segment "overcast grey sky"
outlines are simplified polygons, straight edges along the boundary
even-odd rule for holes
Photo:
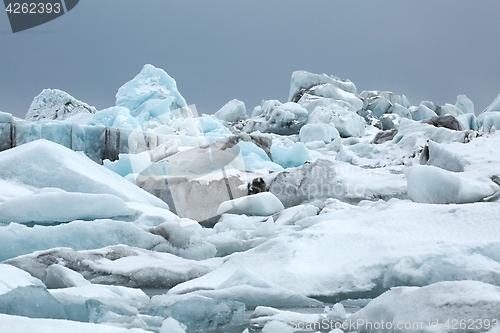
[[[33,98],[44,88],[59,88],[81,100],[102,109],[113,105],[116,92],[121,85],[135,76],[147,62],[162,68],[176,79],[180,91],[190,104],[196,104],[199,113],[213,113],[232,98],[243,100],[250,111],[264,99],[278,99],[284,102],[288,96],[291,72],[302,69],[317,73],[326,73],[349,79],[355,83],[359,90],[388,90],[407,96],[411,104],[418,105],[421,100],[431,100],[437,104],[454,103],[458,94],[466,94],[475,104],[477,110],[483,110],[500,92],[500,18],[500,1],[496,0],[414,0],[345,0],[273,0],[236,1],[232,0],[181,0],[177,1],[155,0],[82,0],[71,12],[51,22],[24,32],[12,34],[5,11],[0,15],[0,110],[23,118]]]

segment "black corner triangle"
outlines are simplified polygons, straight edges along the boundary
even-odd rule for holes
[[[72,9],[78,4],[79,0],[64,0],[65,2],[67,12],[68,12]]]

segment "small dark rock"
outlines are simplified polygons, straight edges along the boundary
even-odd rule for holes
[[[247,186],[248,191],[248,195],[257,194],[257,193],[266,192],[266,184],[262,177],[260,177],[254,179],[251,184],[249,182]]]

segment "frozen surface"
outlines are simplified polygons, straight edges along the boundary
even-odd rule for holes
[[[393,200],[387,203],[382,202],[366,203],[360,206],[338,205],[320,215],[303,219],[295,223],[303,228],[291,233],[282,233],[257,247],[242,253],[232,255],[222,266],[202,277],[174,287],[171,292],[180,293],[196,290],[216,289],[241,267],[257,277],[304,295],[324,295],[333,299],[348,297],[376,296],[388,288],[399,285],[425,285],[440,281],[472,279],[496,284],[496,272],[500,267],[497,256],[492,254],[499,245],[496,215],[499,208],[497,203],[472,204],[457,206],[441,206],[411,203],[405,201]]]

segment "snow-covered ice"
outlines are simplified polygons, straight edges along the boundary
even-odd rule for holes
[[[67,93],[57,89],[44,89],[33,101],[26,115],[26,120],[32,121],[51,120],[63,120],[74,115],[82,113],[94,114],[96,113],[96,109],[83,102],[76,99]]]

